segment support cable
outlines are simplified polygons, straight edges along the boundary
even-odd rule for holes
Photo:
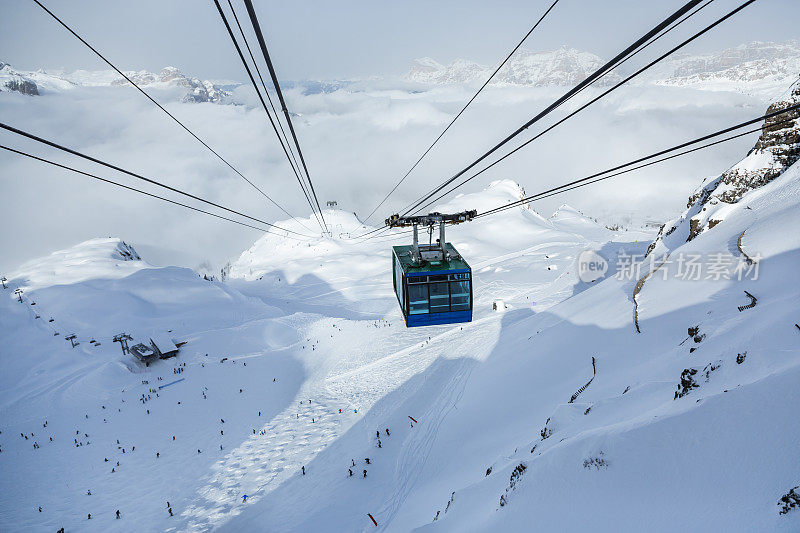
[[[265,111],[290,165],[300,185],[306,199],[312,211],[316,216],[321,229],[324,231],[322,222],[316,214],[314,207],[306,190],[297,169],[293,165],[289,154],[281,139],[274,121],[267,108],[264,100],[258,88],[249,66],[246,61],[239,45],[218,0],[214,0],[214,2],[238,54],[253,85],[257,95]]]
[[[488,78],[450,122],[446,127],[405,174],[369,214],[364,220],[365,224],[369,219],[388,199],[427,155],[466,110],[499,71],[510,59],[556,5],[560,0],[555,0],[545,12],[493,72]]]
[[[628,56],[623,59],[612,68],[618,68],[651,45],[666,35],[678,26],[688,20],[713,2],[715,0],[708,0],[693,11],[684,16],[685,17],[677,21],[671,26]],[[454,187],[427,204],[419,209],[424,209],[455,190],[458,187]],[[389,228],[383,227],[359,236],[363,237],[379,231],[385,231]],[[594,83],[595,83],[612,71],[608,70],[601,75]],[[580,94],[587,86],[586,86],[572,96]]]
[[[136,178],[158,186],[226,211],[262,224],[305,237],[309,236],[276,225],[229,208],[160,182],[122,168],[118,166],[101,160],[24,131],[0,122],[0,128],[52,147],[123,173]]]
[[[269,196],[265,192],[246,177],[237,169],[171,113],[155,100],[129,77],[112,63],[96,49],[85,40],[63,21],[38,0],[32,0],[38,5],[47,13],[94,53],[162,111],[167,115],[232,170],[260,193],[283,212],[294,220],[299,223],[295,217]]]
[[[599,68],[593,73],[542,111],[504,138],[466,167],[447,180],[401,215],[406,216],[414,211],[429,199],[470,170],[536,122],[551,112],[584,87],[590,84],[622,59],[630,54],[700,3],[700,0],[691,0],[645,34],[612,59]]]
[[[317,196],[294,128],[280,86],[275,70],[268,52],[264,38],[251,0],[244,0],[245,6],[247,10],[268,69],[292,137],[314,199],[326,230],[327,228]]]
[[[576,185],[593,183],[624,173],[706,148],[762,130],[763,126],[698,147],[632,168],[619,172],[618,171],[661,156],[705,141],[788,112],[800,109],[800,104],[796,104],[787,108],[760,116],[741,123],[697,138],[614,167],[524,198],[489,210],[479,214],[476,218],[484,217],[495,213],[536,199],[540,199],[557,191],[563,192],[574,189]],[[790,118],[774,124],[781,125],[794,122],[797,118]],[[616,172],[608,176],[598,177]]]
[[[226,0],[229,6],[251,61],[255,69],[260,82],[275,117],[277,118],[278,114],[263,78],[248,41],[239,20],[231,0]],[[300,167],[290,143],[288,139],[281,121],[277,119],[277,123],[280,129],[283,140],[281,142],[286,145],[296,168],[299,169]]]
[[[661,156],[687,147],[768,119],[783,114],[800,109],[800,103],[792,106],[770,113],[683,143],[591,175],[526,197],[516,201],[502,205],[479,214],[474,218],[478,219],[498,213],[532,201],[543,199],[617,176],[701,150],[764,130],[762,125],[752,129],[664,157]],[[771,124],[772,127],[787,125],[796,122],[797,118],[792,117]],[[391,236],[385,235],[374,235],[363,240],[362,243],[378,237],[386,238]],[[398,236],[409,231],[403,231],[391,235]]]
[[[267,233],[272,233],[267,229],[261,228],[214,213],[170,199],[139,189],[126,185],[71,167],[27,153],[4,145],[0,145],[2,149],[42,162],[83,175],[129,190],[173,204],[181,206],[191,210],[205,214],[243,226]],[[282,237],[296,240],[301,240],[287,235]],[[286,231],[282,228],[277,228]]]
[[[420,208],[421,209],[428,206],[442,198],[512,155],[561,124],[587,107],[593,104],[632,79],[709,31],[757,0],[748,0],[722,17],[649,63],[610,88],[581,106],[544,130],[508,153],[471,176]]]

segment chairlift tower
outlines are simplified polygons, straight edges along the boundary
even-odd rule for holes
[[[8,279],[4,276],[2,277],[0,277],[0,283],[2,283],[3,290],[8,288],[5,283],[7,280]]]
[[[16,294],[20,303],[24,303],[23,302],[22,298],[23,290],[18,288],[16,290],[15,288],[14,294]]]
[[[113,342],[119,342],[121,346],[123,355],[130,352],[127,342],[128,340],[132,340],[132,337],[126,333],[121,333],[113,336]]]
[[[477,215],[476,209],[453,214],[432,213],[425,215],[406,217],[394,215],[385,221],[388,227],[413,227],[413,242],[411,246],[393,246],[393,259],[394,287],[407,327],[465,322],[472,321],[472,297],[471,268],[454,247],[445,241],[445,226],[470,221]],[[429,244],[419,244],[418,226],[428,227]],[[439,238],[433,243],[433,234],[437,224],[439,228]]]
[[[81,343],[75,341],[75,340],[77,336],[75,334],[71,334],[65,337],[64,336],[65,340],[69,340],[71,343],[73,349]]]

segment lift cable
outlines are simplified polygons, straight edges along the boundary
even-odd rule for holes
[[[213,0],[231,39],[260,101],[264,109],[289,163],[300,185],[304,195],[321,228],[324,231],[322,220],[317,215],[313,205],[304,185],[298,169],[295,168],[286,147],[281,139],[275,122],[269,112],[265,102],[259,90],[250,68],[245,59],[241,49],[224,12],[218,0]]]
[[[595,179],[606,174],[613,173],[625,168],[633,166],[638,164],[687,147],[731,132],[785,113],[800,109],[800,104],[796,104],[749,120],[697,138],[637,159],[562,185],[547,190],[489,210],[480,214],[475,218],[480,218],[530,201],[534,199],[538,199],[544,195],[556,192],[578,184],[588,184],[640,168],[699,150],[761,130],[764,126],[714,142],[683,152],[620,172],[599,179]],[[782,124],[793,122],[797,118],[790,118],[777,123]]]
[[[0,128],[63,151],[123,173],[158,186],[237,215],[265,225],[304,237],[308,236],[298,232],[284,228],[229,208],[157,181],[88,155],[82,153],[35,135],[0,122]]]
[[[265,41],[251,0],[244,0],[245,5],[267,66],[283,112],[285,117],[299,157],[318,210],[327,231],[327,226],[305,161],[292,121],[284,99],[276,73],[267,49]]]
[[[635,160],[547,190],[534,194],[513,202],[502,205],[479,214],[474,218],[479,219],[533,201],[556,195],[623,174],[685,155],[726,142],[763,130],[763,125],[748,130],[744,132],[708,143],[664,157],[659,157],[664,155],[736,130],[768,119],[783,114],[800,109],[800,104],[791,106],[694,139]],[[770,124],[771,127],[780,126],[793,123],[798,119],[793,117]],[[364,239],[362,243],[378,237],[388,238],[390,235],[377,235]],[[402,231],[391,235],[398,236],[411,231]]]
[[[560,0],[555,0],[545,12],[506,57],[487,79],[432,143],[405,174],[369,214],[364,220],[365,223],[388,199],[427,155],[472,103],[500,70],[510,59],[556,5]]]
[[[38,5],[47,13],[94,53],[148,99],[161,110],[232,170],[260,193],[283,212],[294,220],[298,222],[295,217],[274,200],[244,175],[177,118],[154,99],[138,85],[97,50],[79,35],[63,21],[38,0],[32,0]]]
[[[260,82],[274,115],[277,118],[278,114],[261,73],[250,46],[245,33],[240,23],[234,7],[231,0],[226,0],[232,13],[238,29],[249,55],[251,61],[255,69]],[[286,145],[296,168],[299,169],[300,167],[287,136],[281,120],[276,120],[280,129],[283,141],[280,141]]]
[[[129,190],[173,204],[181,206],[186,208],[243,226],[267,233],[272,233],[267,229],[258,227],[189,205],[120,183],[65,165],[49,160],[0,144],[0,148],[14,153],[83,175]],[[282,237],[300,241],[300,239],[286,235]],[[279,228],[286,232],[283,228]]]
[[[689,13],[651,40],[615,65],[614,68],[618,68],[626,62],[663,37],[684,22],[712,3],[715,0],[708,0],[693,11]],[[381,227],[356,237],[364,237],[379,231],[387,231],[388,227]],[[421,209],[429,206],[454,190],[455,188],[449,190],[444,194],[440,196],[435,200],[425,205]],[[608,70],[601,75],[594,83],[606,76],[612,70]],[[573,95],[575,96],[584,90],[588,85]]]
[[[542,111],[522,125],[491,148],[466,167],[447,180],[403,213],[403,217],[413,212],[425,202],[458,178],[502,147],[533,124],[551,112],[584,87],[590,84],[605,72],[609,70],[623,58],[631,53],[700,3],[700,0],[691,0],[609,61]]]
[[[734,135],[709,143],[646,163],[605,176],[594,179],[590,181],[557,190],[547,193],[540,193],[528,201],[540,200],[592,184],[646,167],[688,154],[735,139],[760,131],[762,127],[758,127],[746,131],[742,133]],[[483,214],[476,217],[487,216],[503,211],[506,206],[490,213]],[[779,125],[791,123],[794,119],[777,122],[773,125]]]
[[[591,100],[581,106],[572,112],[508,153],[450,189],[427,204],[420,207],[420,209],[426,207],[439,200],[445,196],[512,155],[586,108],[620,87],[632,79],[709,31],[757,0],[747,0],[747,1],[695,34],[649,63],[610,88]]]

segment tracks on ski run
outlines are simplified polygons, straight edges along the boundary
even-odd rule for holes
[[[477,321],[480,325],[480,352],[471,342],[468,346],[458,334],[460,326],[444,328],[428,342],[416,341],[392,353],[366,360],[358,367],[341,372],[333,364],[326,375],[311,376],[301,388],[293,402],[243,443],[214,465],[204,484],[181,516],[186,522],[181,530],[210,530],[226,522],[244,509],[265,497],[292,476],[300,475],[301,467],[310,464],[317,455],[354,425],[380,399],[416,374],[422,372],[439,358],[456,359],[457,366],[449,368],[444,387],[436,394],[429,409],[421,414],[423,422],[416,426],[412,437],[404,442],[394,469],[397,487],[381,511],[384,520],[394,515],[410,492],[425,463],[441,424],[460,398],[472,369],[477,361],[486,357],[498,336],[501,323],[499,315],[491,315]],[[242,494],[247,494],[247,504],[242,503]],[[353,414],[353,405],[358,406],[359,414]]]
[[[457,368],[439,396],[421,418],[425,422],[416,425],[414,436],[406,440],[396,461],[394,475],[396,488],[378,513],[384,523],[390,523],[405,500],[412,490],[420,474],[424,470],[426,462],[440,428],[447,416],[455,407],[462,395],[476,361],[467,359],[459,359]]]
[[[257,502],[291,476],[295,475],[342,432],[343,418],[331,404],[332,399],[325,396],[317,383],[306,383],[293,403],[267,424],[256,429],[256,433],[214,465],[205,486],[200,489],[195,502],[182,515],[188,519],[188,530],[205,530],[214,528],[241,512],[243,493],[248,495],[247,505]]]

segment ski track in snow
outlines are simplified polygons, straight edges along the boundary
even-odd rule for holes
[[[300,475],[301,467],[310,463],[314,457],[360,420],[362,415],[352,412],[355,405],[364,414],[383,396],[425,369],[438,358],[473,352],[475,344],[483,347],[482,353],[472,355],[476,358],[485,358],[494,343],[491,339],[499,333],[499,315],[490,315],[464,326],[475,329],[477,334],[466,341],[455,336],[461,326],[445,326],[439,334],[397,352],[365,362],[362,366],[340,373],[312,378],[306,381],[292,404],[212,467],[212,471],[192,504],[181,515],[187,521],[182,529],[189,531],[214,529],[243,511],[243,506],[258,502],[292,476]],[[406,442],[395,469],[400,488],[389,501],[394,502],[386,513],[393,514],[412,487],[415,474],[419,472],[435,438],[436,430],[456,402],[468,378],[471,358],[464,358],[437,401],[422,417],[428,422],[415,426],[421,429],[413,438]],[[261,354],[251,354],[235,358],[241,360]],[[247,493],[247,504],[240,500]],[[426,332],[420,331],[419,336],[424,337]]]

